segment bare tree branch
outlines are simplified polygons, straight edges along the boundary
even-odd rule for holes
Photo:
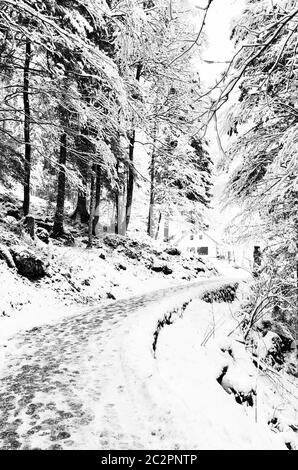
[[[168,65],[169,68],[174,62],[175,62],[191,51],[195,45],[197,45],[202,32],[205,25],[208,12],[213,1],[214,0],[208,0],[208,4],[207,5],[204,9],[205,11],[200,29],[193,43],[185,50],[179,55],[171,61]]]

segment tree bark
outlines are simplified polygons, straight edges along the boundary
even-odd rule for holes
[[[116,191],[115,198],[115,234],[119,234],[119,191]]]
[[[24,219],[24,226],[26,231],[30,236],[33,240],[35,237],[35,220],[33,216],[27,215]]]
[[[95,212],[93,222],[93,234],[95,237],[96,233],[96,228],[99,221],[99,210],[101,195],[101,169],[100,165],[96,165],[96,174],[95,203]]]
[[[159,214],[158,223],[155,235],[155,240],[159,239],[158,238],[159,230],[160,230],[160,226],[162,215],[162,214],[160,211]]]
[[[72,215],[71,214],[71,219],[76,220],[79,216],[80,218],[81,223],[87,224],[89,221],[89,213],[87,209],[87,204],[86,193],[79,189],[78,192],[78,198],[76,208]]]
[[[132,129],[131,134],[129,138],[129,166],[128,170],[127,193],[126,201],[125,216],[125,224],[124,231],[127,231],[130,220],[131,214],[131,209],[133,197],[134,181],[134,170],[133,166],[134,156],[135,141],[136,133],[134,125],[134,121],[132,121]],[[136,73],[136,80],[139,82],[141,76],[142,68],[142,63],[138,63]]]
[[[295,227],[296,249],[295,258],[296,270],[296,305],[298,305],[298,214],[298,194],[296,191],[295,193],[295,213],[296,215],[294,221],[295,219]],[[296,316],[294,320],[295,330],[295,352],[296,360],[298,360],[298,313],[296,310]]]
[[[169,241],[169,217],[168,214],[165,218],[164,229],[164,241],[167,242]]]
[[[67,156],[67,137],[65,132],[63,131],[60,137],[60,147],[59,162],[58,185],[57,198],[56,209],[53,228],[52,232],[52,236],[55,237],[63,236],[65,232],[64,231],[64,214],[65,198],[66,176],[65,168]]]
[[[117,187],[115,191],[115,234],[119,234],[119,187]],[[119,161],[117,161],[116,168],[117,175],[118,175],[119,169]],[[119,179],[118,177],[118,181],[119,183]]]
[[[155,192],[155,164],[156,150],[157,128],[157,123],[155,122],[153,130],[153,146],[151,158],[150,169],[150,202],[148,218],[147,230],[147,234],[152,237],[153,237],[154,229],[154,214]]]
[[[128,228],[128,226],[130,221],[132,201],[133,200],[134,178],[133,162],[134,158],[135,137],[136,133],[134,128],[129,139],[129,164],[128,172],[127,189],[126,209],[125,220],[125,232]]]
[[[90,248],[92,247],[93,237],[93,222],[95,210],[95,178],[94,174],[91,174],[90,196],[90,214],[88,228],[88,242],[87,247]],[[95,167],[93,167],[93,171],[95,171]]]
[[[31,42],[29,38],[26,38],[25,54],[23,88],[24,119],[24,130],[25,152],[24,175],[24,188],[23,211],[25,216],[28,215],[30,207],[30,189],[31,167],[31,150],[30,127],[30,120],[31,122],[30,109],[29,90],[30,84],[29,79],[29,75],[31,56]]]

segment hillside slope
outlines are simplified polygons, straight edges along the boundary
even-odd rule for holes
[[[37,229],[37,234],[33,240],[26,231],[23,220],[18,217],[20,201],[10,194],[3,193],[0,198],[0,337],[6,336],[21,327],[49,321],[73,311],[73,307],[96,305],[136,295],[159,288],[189,282],[199,278],[209,277],[216,274],[216,269],[206,261],[193,258],[185,258],[176,250],[165,244],[157,243],[146,236],[141,240],[110,234],[103,234],[94,240],[93,248],[87,248],[87,227],[83,225],[68,223],[68,229],[73,241],[49,238],[48,233],[44,236],[44,230]],[[34,197],[32,214],[36,219],[45,221],[46,202]],[[12,264],[9,268],[9,258]]]

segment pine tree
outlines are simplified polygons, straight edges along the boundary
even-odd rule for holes
[[[254,215],[259,222],[257,229],[267,246],[263,255],[263,267],[257,289],[260,296],[265,298],[271,290],[270,301],[263,303],[267,306],[263,313],[284,312],[294,332],[294,319],[296,315],[296,307],[295,292],[297,288],[295,278],[297,270],[297,171],[298,112],[296,104],[297,85],[298,85],[295,61],[298,36],[298,11],[296,2],[284,0],[274,6],[263,0],[259,2],[250,1],[248,7],[234,31],[234,35],[239,45],[252,44],[251,47],[243,47],[235,63],[234,77],[228,81],[226,96],[232,83],[241,78],[239,103],[230,113],[229,119],[231,136],[237,132],[235,141],[230,151],[230,157],[239,162],[232,174],[228,187],[229,199],[243,205],[243,220]]]

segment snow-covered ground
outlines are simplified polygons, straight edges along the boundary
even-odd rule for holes
[[[121,402],[115,394],[116,387],[111,382],[103,396],[97,415],[98,423],[102,418],[100,410],[104,409],[105,396],[109,402],[117,400],[118,425],[137,435],[139,443],[146,448],[179,449],[286,449],[284,442],[298,443],[294,433],[289,428],[285,434],[272,432],[266,423],[275,416],[280,416],[278,411],[282,405],[288,414],[292,423],[297,421],[298,400],[294,395],[295,385],[288,380],[288,391],[279,386],[278,379],[275,381],[262,374],[253,366],[251,358],[242,344],[227,336],[235,327],[237,321],[234,317],[240,301],[229,304],[208,304],[198,299],[191,302],[184,312],[182,317],[173,323],[162,328],[158,337],[155,358],[152,352],[153,327],[163,315],[185,300],[185,296],[166,299],[157,305],[152,305],[145,311],[135,313],[125,324],[125,330],[118,330],[119,336],[112,341],[110,347],[120,355],[114,364],[116,381],[125,383]],[[252,389],[257,389],[257,399],[252,407],[236,403],[234,395],[226,391],[216,380],[225,366],[229,366],[225,384],[226,390],[230,385],[246,394]],[[120,443],[108,441],[108,445],[116,448]],[[227,353],[230,348],[233,353],[233,358]],[[105,353],[110,354],[110,348]]]
[[[238,334],[237,310],[247,287],[247,278],[237,270],[228,272],[233,276],[202,280],[192,284],[157,291],[139,298],[122,300],[109,305],[70,313],[69,317],[31,332],[23,332],[7,343],[6,369],[2,373],[4,389],[12,400],[10,388],[14,389],[14,374],[22,393],[31,400],[15,407],[21,422],[16,429],[20,444],[25,448],[51,448],[53,444],[68,449],[286,449],[285,442],[293,448],[297,445],[294,431],[288,426],[297,423],[298,405],[294,385],[288,377],[273,376],[262,372],[255,367]],[[207,303],[200,300],[203,292],[241,280],[238,299],[232,303]],[[231,389],[253,399],[253,405],[237,403]],[[32,418],[28,407],[40,407]],[[41,381],[41,372],[44,368],[46,372]],[[278,433],[275,424],[274,417],[279,424]],[[29,383],[23,373],[30,375]],[[46,391],[50,386],[52,391],[50,395]],[[257,396],[251,394],[252,389],[257,392]],[[221,384],[217,380],[223,374]],[[76,416],[78,406],[80,419]],[[268,421],[272,421],[271,430]]]
[[[106,305],[115,301],[106,299],[106,292],[110,293],[118,300],[148,293],[155,290],[183,284],[187,285],[189,281],[181,279],[181,274],[176,272],[176,276],[164,276],[152,273],[140,263],[133,264],[126,258],[119,253],[106,254],[106,259],[100,259],[98,249],[88,250],[82,248],[52,247],[50,252],[55,253],[61,267],[58,279],[47,278],[40,282],[32,282],[18,275],[0,260],[0,345],[8,337],[20,330],[29,329],[36,326],[58,321],[61,317],[68,316],[90,309],[90,305]],[[73,276],[73,283],[75,291],[69,283],[69,271]],[[119,264],[125,265],[126,271],[116,269]],[[197,279],[204,279],[206,275],[202,274]]]
[[[50,261],[48,275],[39,281],[29,281],[0,260],[0,358],[1,390],[8,400],[7,410],[4,398],[0,405],[8,413],[18,412],[20,422],[13,429],[19,440],[10,441],[14,417],[7,418],[6,446],[51,448],[53,441],[62,448],[103,449],[275,449],[298,448],[296,433],[298,417],[297,381],[293,376],[271,368],[262,361],[259,368],[250,352],[245,348],[240,330],[238,313],[251,279],[249,272],[234,268],[225,261],[211,260],[220,276],[198,260],[187,260],[179,256],[168,256],[163,246],[155,245],[142,252],[139,244],[140,259],[128,256],[130,239],[114,247],[98,239],[98,246],[87,251],[81,239],[76,246],[53,245],[16,237],[16,243],[24,243],[36,253],[41,254]],[[200,299],[204,291],[240,281],[237,300],[232,303],[207,303]],[[151,271],[149,263],[165,263],[174,270],[170,276]],[[270,344],[270,336],[260,342],[259,353],[263,359]],[[2,235],[4,241],[17,236],[4,222]],[[30,414],[35,405],[39,407],[38,413]],[[82,409],[78,418],[77,401]],[[197,267],[204,268],[205,272],[196,272]],[[35,200],[38,208],[43,202]],[[17,387],[21,396],[13,392]],[[61,434],[72,438],[58,438]]]
[[[226,449],[251,449],[284,448],[282,441],[292,443],[293,448],[298,442],[293,431],[286,426],[298,422],[298,398],[295,394],[295,384],[281,377],[261,373],[252,363],[252,359],[239,339],[228,336],[237,322],[234,317],[236,305],[222,304],[211,304],[210,307],[200,300],[194,300],[186,310],[183,318],[163,330],[160,334],[157,358],[159,373],[167,387],[179,398],[182,418],[190,424],[186,426],[189,446],[197,444],[197,448]],[[230,392],[231,388],[245,395],[255,390],[257,395],[252,406],[236,403],[234,394]],[[269,430],[267,423],[276,417],[280,421],[284,420],[285,434],[276,434]],[[222,387],[216,380],[221,374],[225,366],[229,368],[222,381]],[[290,422],[285,414],[291,415]],[[282,378],[283,385],[278,382]]]
[[[81,311],[83,305],[104,305],[113,301],[143,294],[154,290],[182,284],[212,275],[207,266],[201,266],[207,270],[198,277],[195,268],[201,264],[195,261],[191,262],[180,257],[169,256],[163,251],[167,246],[154,241],[147,236],[138,236],[136,247],[129,248],[128,256],[125,250],[133,241],[129,238],[125,239],[124,246],[120,244],[114,248],[102,242],[104,235],[96,239],[94,248],[86,250],[86,227],[76,227],[76,245],[68,246],[51,239],[47,245],[37,238],[33,240],[25,233],[19,233],[17,220],[12,217],[5,217],[5,204],[3,209],[0,204],[1,225],[0,230],[1,234],[0,241],[6,248],[12,245],[28,249],[43,260],[47,267],[47,275],[38,280],[32,281],[21,275],[14,269],[9,268],[4,260],[0,259],[0,344],[9,336],[21,330],[48,323]],[[46,212],[46,201],[37,197],[32,197],[32,210],[35,217]],[[173,272],[167,275],[151,270],[150,265],[155,262],[167,264]],[[142,252],[142,245],[146,246],[146,252]],[[5,190],[0,185],[0,193]],[[21,196],[17,191],[14,197]],[[156,257],[155,252],[161,254]],[[71,229],[75,230],[70,224]]]

